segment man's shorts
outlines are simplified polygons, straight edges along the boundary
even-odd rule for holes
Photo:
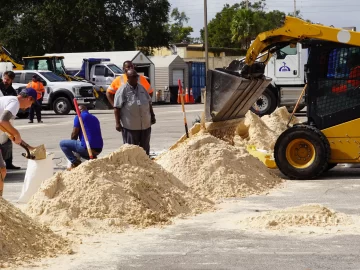
[[[5,161],[4,161],[1,149],[0,150],[0,168],[2,168],[6,167]]]

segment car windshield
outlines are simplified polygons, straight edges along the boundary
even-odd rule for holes
[[[108,65],[108,66],[113,72],[117,74],[121,74],[123,73],[122,69],[120,69],[117,65],[113,64],[112,65]]]
[[[41,72],[39,73],[45,77],[45,78],[51,82],[67,81],[66,80],[66,79],[55,74],[56,73],[50,72]]]

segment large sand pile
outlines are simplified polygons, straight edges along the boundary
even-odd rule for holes
[[[59,236],[56,235],[47,228],[36,223],[18,209],[0,197],[0,268],[15,265],[22,264],[33,259],[50,256],[55,256],[56,253],[70,253],[69,244]]]
[[[227,143],[208,134],[200,132],[167,152],[158,157],[157,162],[167,170],[172,173],[184,183],[196,192],[209,198],[242,197],[265,192],[279,184],[282,180],[270,173],[266,167],[257,159],[247,154],[244,148],[236,147],[232,146]]]
[[[250,217],[241,222],[241,227],[272,230],[280,230],[297,227],[329,227],[347,225],[352,224],[352,218],[344,214],[335,212],[334,210],[329,209],[324,206],[316,204],[308,204],[279,210],[271,211],[254,217]]]
[[[28,204],[26,212],[33,217],[44,223],[52,225],[65,225],[78,230],[84,229],[94,231],[109,230],[117,231],[129,225],[133,225],[143,227],[158,224],[168,223],[172,217],[183,214],[192,214],[200,212],[213,205],[209,200],[202,200],[192,193],[190,189],[156,163],[149,159],[141,147],[130,145],[124,145],[118,150],[105,157],[84,163],[70,172],[60,172],[44,182],[40,189],[32,198]]]
[[[250,111],[246,115],[244,121],[237,127],[236,131],[236,135],[234,138],[234,144],[238,146],[255,145],[258,149],[273,150],[275,144],[277,139],[281,133],[287,129],[287,124],[291,114],[287,111],[286,107],[281,107],[276,109],[272,114],[260,117]],[[292,125],[299,122],[299,119],[298,120],[295,116],[289,125]]]

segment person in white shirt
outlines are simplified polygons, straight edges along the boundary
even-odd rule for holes
[[[22,90],[18,96],[10,96],[0,97],[0,138],[5,131],[13,137],[9,137],[14,143],[18,144],[23,144],[30,149],[34,149],[23,141],[18,130],[12,125],[10,121],[15,118],[20,108],[23,109],[27,109],[36,101],[37,95],[36,91],[32,88],[27,88]],[[5,176],[6,176],[6,165],[1,152],[0,153],[0,196],[2,196]]]

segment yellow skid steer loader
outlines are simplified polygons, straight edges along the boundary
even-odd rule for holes
[[[340,163],[360,163],[360,33],[326,26],[309,23],[294,17],[285,17],[281,27],[259,34],[248,50],[244,65],[231,64],[232,68],[208,71],[207,76],[205,119],[210,132],[215,136],[222,137],[231,136],[237,121],[242,118],[271,81],[262,75],[268,58],[261,62],[257,61],[258,56],[267,51],[269,55],[282,47],[300,42],[309,52],[305,81],[307,85],[305,95],[307,110],[307,119],[304,123],[293,126],[282,133],[277,140],[274,150],[274,157],[277,166],[283,174],[292,179],[311,179],[316,177]],[[233,66],[238,66],[239,70],[234,70]]]

